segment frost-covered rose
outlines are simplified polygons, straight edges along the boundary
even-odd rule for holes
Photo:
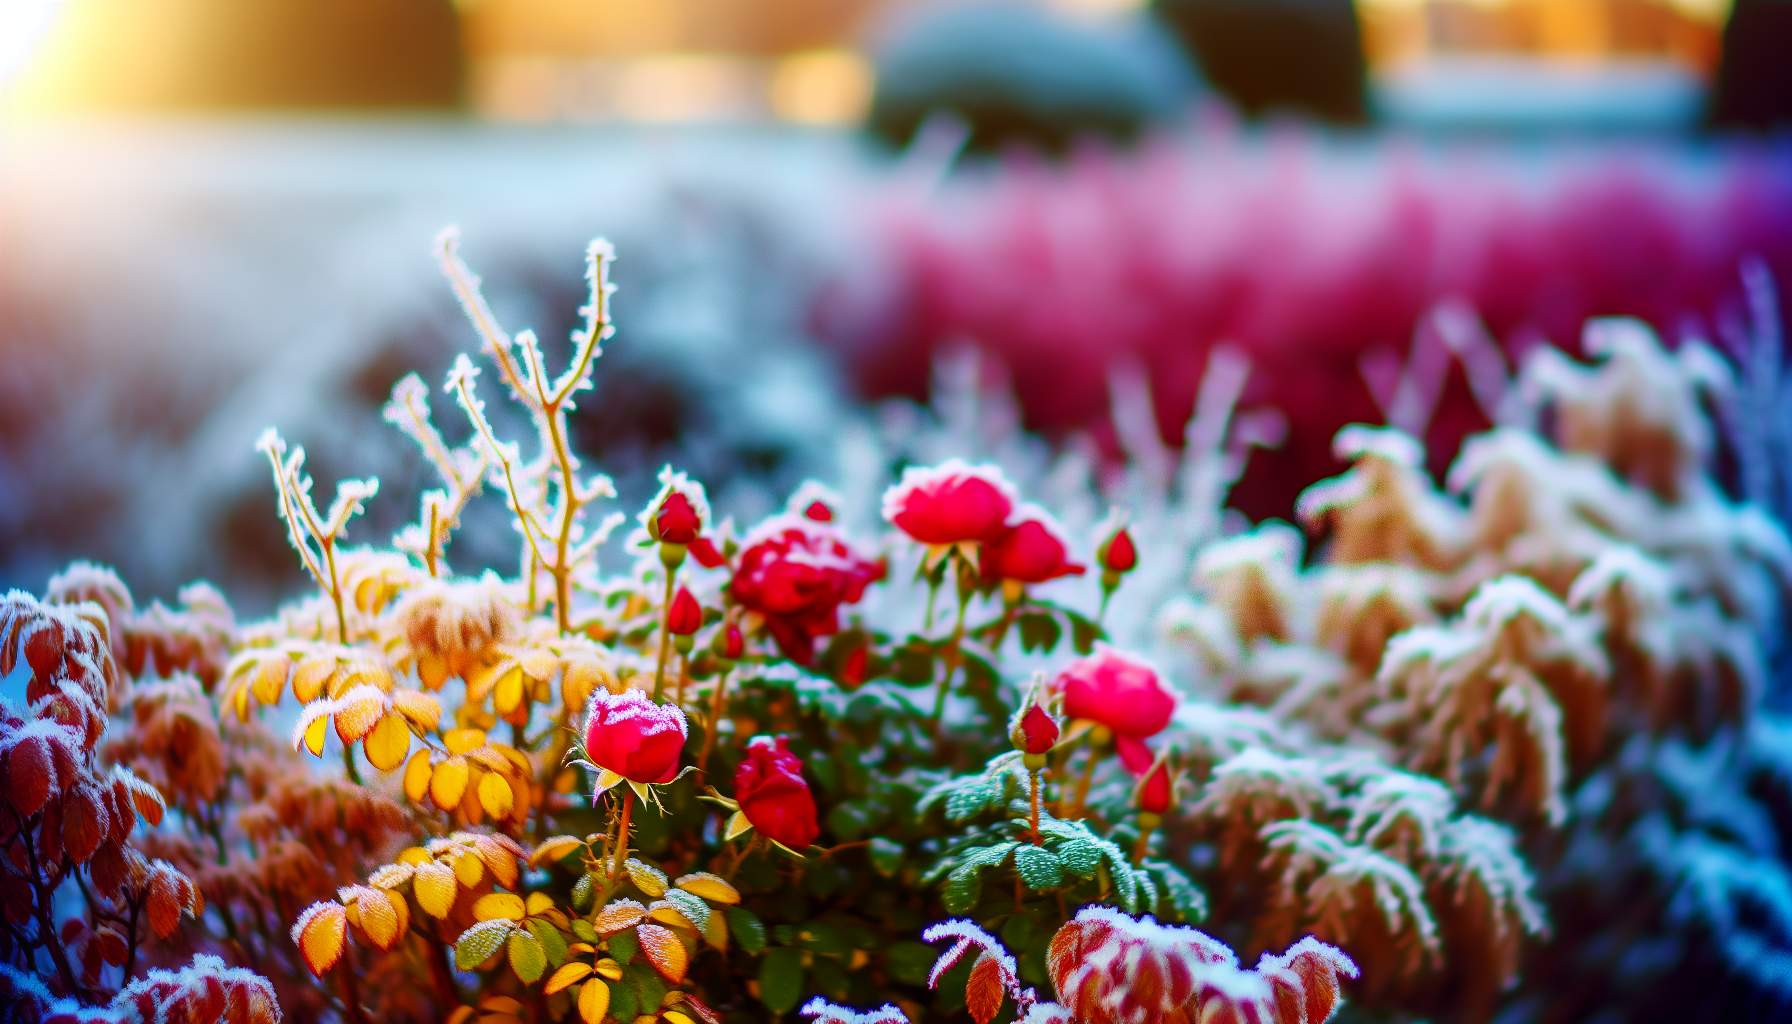
[[[883,500],[883,518],[913,539],[929,546],[996,540],[1005,530],[1014,506],[1013,489],[994,466],[972,466],[954,458],[936,467],[909,467],[900,481],[886,491]]]
[[[802,761],[789,751],[786,739],[760,736],[749,742],[746,758],[738,767],[735,777],[735,795],[743,814],[762,835],[799,851],[812,844],[819,833],[816,805],[807,781],[801,775]]]
[[[669,782],[677,776],[687,732],[686,716],[677,706],[656,704],[640,691],[631,689],[616,693],[601,689],[591,699],[584,729],[586,756],[591,762],[632,782],[653,784]]]
[[[870,584],[883,577],[883,565],[860,556],[832,527],[796,516],[782,516],[769,521],[749,536],[740,554],[731,585],[732,596],[740,605],[761,615],[785,656],[805,665],[813,659],[815,640],[838,632],[840,606],[859,601]]]
[[[1068,545],[1057,526],[1043,513],[1032,515],[1007,529],[981,551],[980,570],[986,580],[1033,584],[1084,573],[1085,567],[1071,561]]]

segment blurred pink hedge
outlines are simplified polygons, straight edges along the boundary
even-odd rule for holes
[[[965,341],[1000,358],[1011,373],[1030,426],[1051,430],[1106,424],[1110,370],[1130,362],[1147,370],[1166,437],[1186,420],[1209,350],[1221,342],[1242,348],[1256,369],[1246,401],[1273,405],[1290,418],[1285,454],[1255,460],[1240,497],[1247,507],[1284,506],[1294,482],[1334,469],[1326,442],[1344,422],[1384,419],[1361,372],[1364,358],[1402,353],[1440,303],[1466,303],[1510,353],[1542,339],[1573,348],[1583,321],[1597,315],[1638,315],[1673,337],[1693,319],[1707,322],[1739,301],[1739,267],[1758,258],[1782,286],[1792,281],[1792,149],[1719,144],[1703,149],[1623,143],[1594,147],[1481,150],[1472,145],[1342,141],[1291,129],[1257,136],[1209,126],[1187,140],[1160,140],[1131,154],[1084,151],[1055,166],[1018,156],[960,177],[925,199],[909,193],[883,203],[873,216],[891,284],[872,295],[840,288],[817,312],[823,333],[851,349],[860,385],[878,394],[923,392],[933,351]],[[1446,391],[1433,450],[1445,452],[1480,421],[1457,370]]]

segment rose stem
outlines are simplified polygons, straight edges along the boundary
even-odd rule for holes
[[[1039,830],[1039,822],[1041,810],[1041,797],[1042,785],[1041,772],[1037,770],[1029,771],[1030,793],[1030,807],[1029,824],[1030,838],[1033,845],[1041,845],[1041,838]]]
[[[946,667],[939,686],[931,715],[931,730],[936,737],[939,733],[947,697],[961,660],[961,647],[965,633],[965,621],[970,597],[961,575],[957,581],[958,599],[954,627],[946,652]]]
[[[723,671],[717,678],[710,705],[709,718],[705,732],[704,742],[699,756],[698,767],[701,772],[706,770],[707,760],[714,747],[717,732],[724,705],[724,695],[729,672]]]
[[[660,701],[663,693],[665,672],[670,646],[669,616],[674,594],[676,574],[668,568],[662,608],[659,648],[652,699],[656,704]]]
[[[1067,816],[1074,818],[1081,817],[1085,808],[1098,758],[1093,740],[1091,740],[1088,747],[1086,760],[1078,780],[1073,801]]]
[[[612,864],[611,873],[612,879],[621,874],[629,852],[629,833],[634,795],[624,782],[621,810],[619,816],[619,826],[616,850]]]

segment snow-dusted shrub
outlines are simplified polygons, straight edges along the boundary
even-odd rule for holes
[[[569,346],[505,328],[461,265],[447,267],[481,343],[446,372],[441,417],[419,377],[397,382],[389,413],[439,478],[389,544],[350,546],[376,485],[348,479],[322,508],[303,452],[270,430],[261,445],[293,552],[314,587],[263,621],[240,622],[209,588],[142,610],[113,574],[74,566],[43,597],[8,596],[0,668],[23,680],[25,703],[0,719],[7,805],[5,993],[77,1018],[236,1012],[310,1020],[473,1019],[706,1022],[802,1013],[819,1024],[934,1019],[1320,1024],[1349,996],[1352,1014],[1480,1020],[1506,1010],[1575,1017],[1670,1007],[1674,985],[1737,1008],[1775,1000],[1787,934],[1785,724],[1763,708],[1763,637],[1784,612],[1792,546],[1770,518],[1726,499],[1709,476],[1712,441],[1700,406],[1715,365],[1696,349],[1670,355],[1633,322],[1595,324],[1589,364],[1539,355],[1510,383],[1506,423],[1468,443],[1440,489],[1410,435],[1360,425],[1338,435],[1351,468],[1312,487],[1296,511],[1313,535],[1225,512],[1227,490],[1272,424],[1238,405],[1248,368],[1224,352],[1212,359],[1181,451],[1160,443],[1149,401],[1118,388],[1128,465],[1115,473],[1084,450],[1047,450],[969,388],[943,389],[937,416],[893,409],[883,428],[840,437],[841,469],[753,526],[735,522],[691,475],[665,468],[659,491],[637,509],[582,463],[571,428],[612,330],[609,247],[590,247],[588,294]],[[459,549],[480,503],[507,510],[512,570],[468,574]],[[176,945],[162,954],[136,955],[145,927]],[[147,808],[161,825],[133,839],[131,821]]]

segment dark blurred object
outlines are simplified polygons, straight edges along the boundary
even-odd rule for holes
[[[1250,116],[1280,111],[1304,114],[1339,123],[1360,123],[1368,119],[1365,96],[1366,66],[1355,4],[1348,0],[1156,0],[1156,13],[1193,55],[1206,82]]]
[[[874,134],[898,146],[907,144],[929,117],[947,112],[964,122],[969,149],[988,152],[1019,142],[1057,153],[1086,135],[1127,141],[1149,125],[1176,113],[1192,89],[1192,78],[1174,44],[1147,20],[1092,26],[1045,9],[1004,3],[927,10],[896,25],[877,54],[875,91],[868,124]]]
[[[126,110],[454,108],[462,102],[464,72],[458,16],[450,0],[142,0],[124,5],[103,0],[71,0],[51,41],[53,58],[68,68],[53,81],[49,102],[67,109]]]
[[[1792,3],[1787,0],[1736,0],[1723,36],[1721,61],[1711,100],[1710,119],[1714,126],[1724,128],[1768,129],[1792,124]]]

